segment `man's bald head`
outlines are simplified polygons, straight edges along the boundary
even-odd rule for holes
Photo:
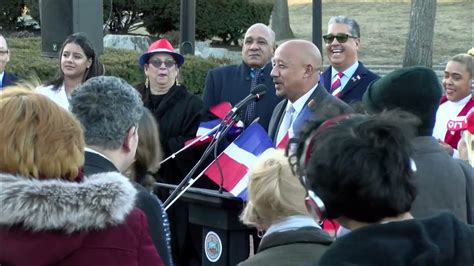
[[[280,45],[275,52],[275,55],[273,59],[273,69],[271,73],[275,84],[276,93],[278,96],[285,97],[293,102],[310,90],[319,82],[319,73],[322,69],[322,59],[320,51],[313,43],[305,40],[290,40]]]

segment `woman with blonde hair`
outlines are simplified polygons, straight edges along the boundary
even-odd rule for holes
[[[162,261],[154,247],[148,234],[148,227],[144,214],[133,206],[136,193],[135,189],[128,179],[119,173],[106,173],[84,177],[81,169],[84,162],[84,140],[82,128],[79,122],[73,115],[56,104],[45,96],[21,87],[12,87],[0,94],[0,185],[0,242],[3,246],[0,250],[0,265],[162,265]]]
[[[248,189],[248,202],[241,216],[242,223],[258,228],[259,232],[264,233],[256,255],[239,264],[244,266],[255,265],[299,265],[316,262],[331,242],[330,236],[322,230],[312,217],[308,215],[305,205],[305,190],[302,184],[293,173],[287,159],[282,150],[272,150],[259,158],[250,175]]]

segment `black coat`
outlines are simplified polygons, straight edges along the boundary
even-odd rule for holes
[[[451,213],[444,213],[437,216],[425,219],[416,219],[365,226],[337,239],[322,257],[319,266],[350,265],[373,265],[396,266],[401,265],[460,266],[474,265],[474,227],[457,220]]]
[[[206,109],[224,101],[228,101],[234,106],[246,97],[250,92],[251,82],[250,67],[243,63],[238,65],[229,65],[213,69],[208,72],[206,79],[206,85],[203,97],[205,111]],[[272,69],[271,62],[265,66],[257,84],[265,84],[267,88],[267,92],[256,104],[256,117],[260,117],[259,122],[265,130],[267,130],[273,110],[278,103],[283,99],[276,96],[274,83],[270,75]]]
[[[359,60],[359,65],[358,67],[343,89],[339,96],[340,99],[347,103],[351,103],[361,101],[362,97],[368,86],[372,81],[381,78],[376,74],[368,70]],[[328,67],[322,74],[323,84],[327,91],[329,92],[331,87],[332,68]]]
[[[145,106],[152,112],[158,124],[160,136],[160,140],[163,150],[165,158],[171,155],[183,147],[186,141],[195,137],[201,119],[202,105],[202,100],[198,97],[189,93],[185,87],[181,85],[174,85],[164,97],[158,106],[153,106],[151,99],[151,94],[150,89],[142,85],[136,87],[140,93]],[[189,149],[177,155],[175,159],[171,159],[161,165],[158,175],[162,182],[173,184],[178,184],[194,165],[200,157],[201,150]]]
[[[1,81],[2,87],[11,86],[9,85],[14,85],[17,80],[17,77],[13,74],[6,71],[5,70],[4,74],[2,82]]]
[[[165,228],[167,226],[165,223],[166,218],[163,217],[164,211],[163,207],[155,196],[150,194],[145,188],[136,182],[132,182],[137,190],[136,201],[136,207],[143,211],[145,214],[147,219],[149,232],[152,239],[153,243],[165,265],[172,265],[171,254],[168,241],[166,237]],[[113,163],[99,155],[92,152],[86,151],[85,153],[84,174],[87,176],[94,174],[108,172],[120,172]]]

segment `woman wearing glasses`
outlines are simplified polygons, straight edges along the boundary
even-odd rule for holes
[[[183,147],[186,140],[195,137],[201,118],[202,100],[198,97],[189,93],[186,87],[178,83],[179,70],[185,60],[181,54],[174,52],[171,43],[166,39],[161,39],[149,45],[148,51],[139,58],[139,65],[144,71],[146,78],[145,84],[137,86],[145,106],[151,111],[158,124],[160,140],[165,159]],[[193,255],[192,251],[188,251],[189,241],[188,235],[187,208],[183,203],[177,202],[168,213],[170,223],[173,259],[179,265],[189,265],[188,261]],[[180,182],[199,159],[199,151],[189,149],[180,153],[176,157],[161,164],[157,176],[158,181],[170,184],[179,184]]]
[[[146,78],[145,84],[137,86],[138,91],[141,93],[144,104],[153,114],[159,126],[160,140],[164,154],[164,159],[183,147],[185,141],[194,137],[198,128],[200,120],[200,114],[202,107],[202,100],[198,97],[189,93],[186,87],[178,82],[179,69],[183,64],[185,60],[181,54],[174,52],[171,43],[166,39],[160,39],[149,46],[148,51],[139,58],[139,65],[144,71]],[[197,158],[191,152],[183,151],[174,159],[166,161],[160,168],[158,174],[160,181],[177,185],[192,167]]]
[[[248,202],[241,216],[243,223],[257,228],[263,236],[256,255],[239,264],[240,266],[263,265],[312,265],[318,261],[331,242],[330,236],[324,232],[312,217],[308,215],[305,205],[305,189],[293,173],[287,158],[281,150],[273,150],[267,154],[264,154],[255,165],[249,178],[248,193]]]

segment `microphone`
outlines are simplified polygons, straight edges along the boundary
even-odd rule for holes
[[[255,99],[257,102],[267,91],[267,86],[263,84],[259,84],[251,90],[250,94],[241,101],[234,106],[226,115],[226,117],[230,117],[232,116],[239,111],[251,101]]]

